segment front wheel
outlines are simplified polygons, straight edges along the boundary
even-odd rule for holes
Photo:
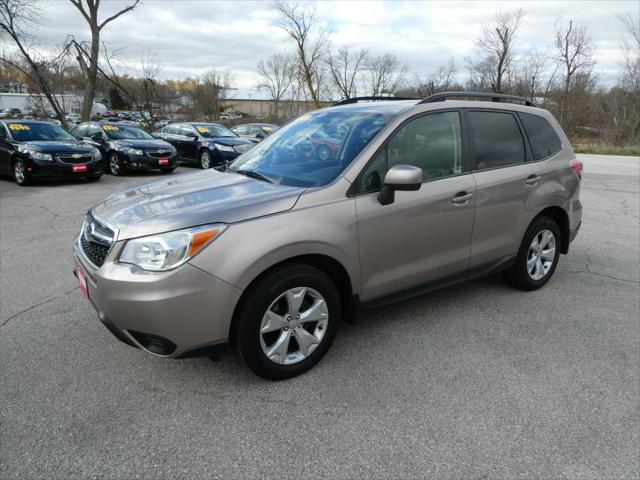
[[[518,289],[529,291],[539,289],[547,283],[553,274],[557,266],[560,253],[561,235],[557,223],[549,217],[542,216],[535,219],[529,227],[526,232],[519,250],[515,265],[503,273],[507,282]]]
[[[212,163],[212,156],[211,151],[207,150],[208,149],[203,149],[200,154],[200,167],[203,169],[208,169],[211,167]]]
[[[108,167],[109,171],[112,175],[117,176],[122,175],[123,171],[123,167],[117,153],[113,152],[109,156]]]
[[[264,378],[278,380],[294,377],[312,368],[327,352],[335,336],[341,313],[339,294],[331,279],[321,271],[308,265],[292,265],[273,271],[266,275],[253,286],[242,301],[234,321],[232,337],[235,348],[252,371]]]
[[[22,160],[18,159],[14,164],[13,171],[15,180],[17,184],[21,186],[25,186],[29,184],[29,179],[28,179],[26,166]]]

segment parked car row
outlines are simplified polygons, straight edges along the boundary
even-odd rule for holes
[[[68,132],[58,125],[48,122],[32,120],[5,120],[0,123],[0,173],[12,176],[19,185],[27,185],[33,179],[76,177],[97,180],[106,172],[116,176],[142,170],[158,170],[165,173],[172,173],[180,162],[196,166],[205,169],[228,164],[276,129],[276,125],[260,124],[240,125],[234,128],[245,134],[241,135],[220,124],[191,122],[169,124],[150,134],[130,121],[115,116],[107,119],[82,123],[75,126]],[[259,136],[251,135],[259,125]]]

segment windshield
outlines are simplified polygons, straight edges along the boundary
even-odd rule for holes
[[[371,140],[391,119],[393,115],[383,113],[335,111],[329,110],[303,116],[276,131],[266,139],[241,156],[229,166],[229,171],[250,171],[258,173],[276,183],[284,185],[309,187],[325,185],[336,179]]]
[[[274,132],[278,127],[275,125],[261,125],[260,127],[265,133],[270,134]]]
[[[198,134],[205,138],[237,137],[237,135],[233,132],[227,128],[221,125],[213,124],[193,124],[194,128],[196,128]]]
[[[102,129],[105,133],[109,139],[113,140],[126,139],[152,139],[154,138],[142,129],[134,126],[126,125],[113,125],[105,124],[107,125],[102,125]]]
[[[70,134],[60,127],[54,124],[44,123],[28,123],[12,122],[6,124],[9,130],[13,139],[20,142],[31,141],[76,141],[76,139]]]

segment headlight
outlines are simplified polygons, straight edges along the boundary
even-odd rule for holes
[[[18,145],[18,150],[19,152],[27,154],[33,158],[39,160],[50,161],[54,160],[50,154],[43,153],[33,149],[28,146],[24,145]]]
[[[229,152],[234,152],[234,148],[231,146],[229,146],[217,143],[214,143],[214,147],[220,151]]]
[[[173,269],[181,265],[190,259],[221,234],[228,227],[222,223],[204,226],[133,239],[127,242],[118,260],[122,263],[133,264],[144,270],[157,271],[165,271]]]
[[[116,143],[114,146],[115,150],[128,154],[133,155],[138,155],[140,156],[144,154],[143,150],[131,148],[126,146],[121,145]]]

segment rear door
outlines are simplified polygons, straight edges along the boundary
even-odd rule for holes
[[[531,150],[525,139],[523,128],[516,114],[505,110],[471,109],[465,112],[471,137],[470,145],[472,153],[474,171],[473,175],[477,188],[476,212],[471,247],[470,269],[505,260],[516,254],[525,231],[533,215],[534,204],[533,199],[543,183],[539,165],[532,161]]]
[[[468,266],[475,202],[475,182],[465,166],[465,143],[462,136],[463,128],[460,111],[452,110],[431,113],[413,118],[398,129],[362,172],[356,182],[356,203],[363,300],[369,300],[457,274],[465,273]],[[377,198],[387,170],[397,164],[408,164],[422,168],[424,182],[419,191],[399,191],[395,193],[395,202],[389,205],[381,205]]]

